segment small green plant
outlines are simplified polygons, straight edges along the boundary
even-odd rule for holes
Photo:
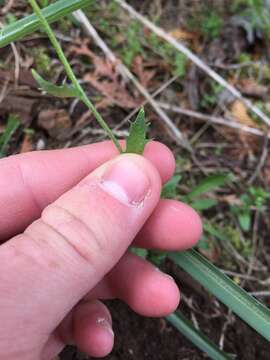
[[[201,101],[200,104],[202,107],[208,109],[206,108],[212,107],[217,104],[219,95],[222,91],[223,89],[221,85],[211,80],[210,79],[209,86],[209,90],[204,93]]]
[[[129,66],[132,65],[134,58],[138,55],[142,55],[144,54],[144,50],[141,44],[138,34],[140,33],[141,29],[141,28],[140,24],[136,21],[131,21],[128,25],[128,27],[126,33],[126,42],[123,47],[121,52],[124,63]]]
[[[33,49],[33,57],[34,57],[37,70],[39,72],[45,75],[47,75],[51,73],[52,69],[51,59],[48,54],[46,48],[42,47],[38,47]]]
[[[170,64],[172,67],[172,71],[173,73],[181,78],[185,76],[186,72],[186,69],[187,59],[185,55],[176,51],[170,44],[166,43],[163,42],[156,34],[152,33],[151,33],[147,39],[150,45],[154,52],[163,58],[166,63],[166,64]]]
[[[256,33],[265,34],[268,39],[270,38],[270,6],[269,1],[265,0],[236,0],[231,8],[232,11],[237,13],[235,18],[235,22],[241,26],[246,30],[248,40],[252,43],[254,41]]]
[[[223,26],[223,20],[221,16],[216,10],[212,9],[209,10],[206,6],[203,6],[200,11],[195,13],[195,16],[191,17],[188,21],[188,25],[190,29],[195,30],[203,34],[206,39],[213,39],[217,38],[220,34]]]
[[[266,191],[260,187],[249,187],[248,192],[240,196],[241,205],[235,205],[231,206],[232,213],[236,216],[240,226],[243,231],[246,232],[250,231],[252,220],[252,214],[255,210],[261,212],[265,210],[265,205],[266,201],[270,199],[270,192]]]
[[[220,34],[223,25],[223,21],[221,17],[216,11],[212,10],[212,11],[205,13],[202,18],[201,23],[201,29],[204,35],[209,38],[212,39],[217,38]]]
[[[191,205],[194,209],[202,211],[203,210],[207,210],[217,205],[218,201],[212,198],[202,198],[202,194],[203,195],[225,185],[230,179],[230,175],[220,174],[212,175],[205,178],[185,197],[185,201]]]

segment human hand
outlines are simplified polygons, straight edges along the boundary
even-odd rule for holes
[[[116,157],[117,153],[111,142],[104,142],[77,148],[24,154],[0,160],[0,202],[2,213],[0,219],[0,309],[0,357],[9,360],[23,360],[52,359],[66,344],[73,343],[91,356],[104,356],[111,351],[114,341],[109,310],[97,299],[120,298],[138,313],[147,316],[163,316],[173,311],[179,303],[179,291],[173,280],[146,261],[127,252],[129,245],[166,250],[181,250],[193,246],[200,237],[201,223],[197,214],[185,204],[170,200],[160,200],[161,183],[166,182],[173,174],[175,165],[172,153],[162,144],[155,142],[148,143],[143,157],[136,155],[123,155]]]

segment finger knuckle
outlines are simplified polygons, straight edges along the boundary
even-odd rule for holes
[[[41,216],[41,220],[50,230],[58,235],[62,239],[62,243],[68,246],[71,251],[88,263],[93,261],[94,256],[104,250],[104,239],[101,233],[100,233],[89,224],[87,224],[69,210],[61,206],[53,204],[44,209]]]

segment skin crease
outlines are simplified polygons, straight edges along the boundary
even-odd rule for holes
[[[6,189],[0,195],[0,203],[3,213],[0,218],[1,240],[6,243],[0,246],[0,293],[6,295],[0,299],[0,329],[0,358],[10,359],[51,359],[67,344],[74,343],[82,350],[92,356],[101,357],[109,353],[113,347],[114,337],[111,327],[112,321],[107,308],[97,299],[120,298],[138,313],[148,316],[162,316],[171,312],[178,306],[179,292],[173,280],[144,260],[125,252],[134,238],[134,245],[148,248],[167,249],[183,249],[193,246],[201,235],[201,223],[197,214],[186,205],[172,200],[159,200],[160,182],[165,182],[172,176],[175,165],[173,155],[167,147],[154,141],[147,145],[144,155],[145,159],[135,155],[124,155],[147,175],[151,189],[142,209],[131,209],[100,187],[100,180],[112,163],[107,161],[115,158],[117,152],[109,141],[79,148],[24,154],[0,160],[0,187]],[[89,253],[89,225],[94,233],[99,235],[98,243],[93,239]],[[43,212],[44,208],[53,201],[57,202]],[[168,237],[167,228],[173,229]],[[101,213],[103,217],[97,217],[94,213]],[[27,229],[23,235],[16,235]]]

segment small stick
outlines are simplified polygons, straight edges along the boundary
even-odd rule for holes
[[[241,92],[236,89],[235,87],[230,84],[222,77],[213,70],[188,48],[166,32],[161,28],[157,26],[145,17],[138,13],[133,7],[128,4],[123,0],[113,0],[117,3],[124,9],[134,18],[141,22],[142,24],[150,29],[157,35],[165,40],[182,53],[201,69],[205,72],[222,86],[228,90],[232,95],[243,102],[249,110],[250,110],[254,113],[262,120],[267,124],[270,125],[270,118],[250,101],[242,96]]]
[[[263,167],[267,158],[268,154],[268,146],[269,140],[268,136],[265,136],[265,141],[264,139],[263,147],[260,159],[257,165],[255,170],[250,178],[247,182],[248,185],[252,185],[255,180],[259,174]]]
[[[224,118],[205,114],[198,112],[186,109],[176,106],[161,102],[158,102],[159,106],[164,109],[169,110],[176,113],[185,115],[186,116],[191,117],[211,123],[219,125],[224,125],[253,135],[270,138],[270,133],[265,133],[261,130],[237,123],[236,121],[232,121],[229,119]]]

